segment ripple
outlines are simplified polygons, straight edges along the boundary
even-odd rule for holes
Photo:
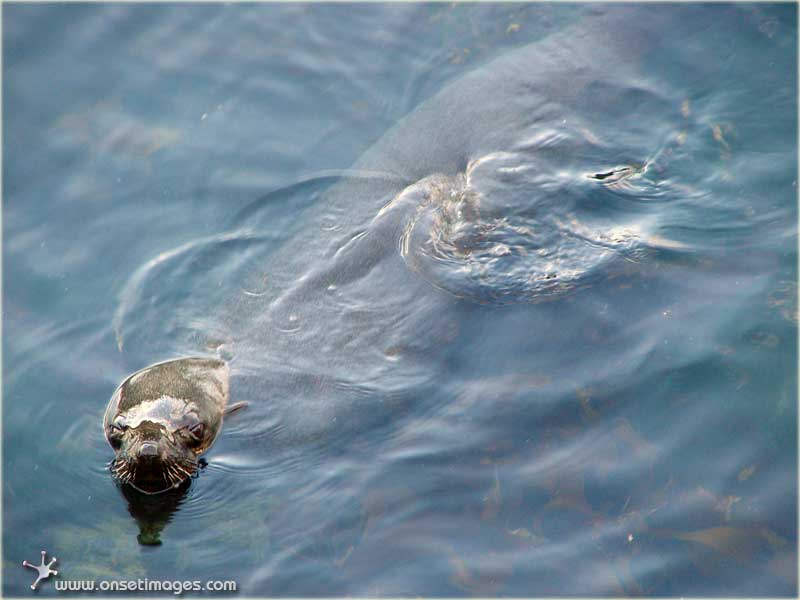
[[[559,169],[547,159],[536,158],[535,153],[500,153],[485,156],[471,162],[464,173],[455,176],[433,175],[405,189],[400,196],[418,202],[418,209],[406,226],[400,242],[400,252],[409,267],[436,287],[471,301],[496,304],[532,302],[568,292],[615,273],[621,261],[639,263],[655,245],[653,208],[646,207],[633,210],[617,201],[621,197],[646,202],[671,194],[668,183],[646,178],[647,164],[619,166],[586,174],[574,169]],[[541,138],[544,148],[559,143],[558,135]],[[670,240],[659,240],[658,246],[676,248]]]
[[[252,226],[259,212],[275,204],[291,200],[295,211],[316,201],[320,193],[333,183],[343,179],[364,181],[377,180],[383,181],[398,179],[395,175],[387,172],[350,169],[340,169],[338,170],[326,170],[307,174],[293,181],[268,192],[240,209],[232,218],[232,223],[239,226],[247,225]],[[336,230],[338,226],[334,221],[324,223],[323,229],[329,231]]]
[[[252,291],[242,287],[243,274],[271,240],[268,235],[258,234],[248,228],[232,232],[196,239],[159,254],[139,267],[128,280],[121,292],[112,323],[119,351],[127,350],[130,340],[151,344],[152,340],[175,340],[206,350],[210,347],[222,347],[229,336],[226,328],[209,316],[209,307],[232,301],[234,296],[242,302],[263,295],[263,291]],[[155,332],[159,335],[148,335]]]

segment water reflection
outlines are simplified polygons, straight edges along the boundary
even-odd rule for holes
[[[128,484],[122,484],[117,486],[128,505],[128,511],[139,526],[140,531],[136,538],[140,545],[154,546],[162,544],[161,533],[170,522],[184,501],[187,492],[191,484],[191,479],[186,479],[179,486],[156,495],[142,493]]]

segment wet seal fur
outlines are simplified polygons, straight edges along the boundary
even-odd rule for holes
[[[211,447],[221,429],[224,415],[244,406],[240,404],[228,407],[230,369],[224,361],[210,358],[183,358],[154,364],[131,375],[121,383],[112,396],[104,415],[104,429],[106,437],[116,454],[110,466],[112,473],[122,484],[129,484],[145,494],[155,494],[175,488],[196,473],[200,455]]]

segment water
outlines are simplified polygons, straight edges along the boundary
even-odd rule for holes
[[[4,5],[3,593],[27,596],[33,572],[19,566],[45,549],[57,558],[61,579],[233,580],[249,596],[795,595],[797,591],[797,228],[796,7],[790,4],[629,6],[552,4],[230,5],[15,5]],[[172,494],[145,498],[115,486],[105,466],[113,455],[100,425],[108,397],[127,374],[161,359],[195,355],[223,356],[233,365],[232,399],[251,403],[228,420],[197,480]],[[57,594],[49,580],[39,593]]]

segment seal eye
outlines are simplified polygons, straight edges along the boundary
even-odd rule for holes
[[[128,429],[128,425],[122,422],[110,423],[106,437],[114,449],[118,449],[121,447],[123,435],[123,432]]]
[[[197,439],[202,439],[205,431],[205,425],[202,423],[198,423],[189,428],[190,433]]]

